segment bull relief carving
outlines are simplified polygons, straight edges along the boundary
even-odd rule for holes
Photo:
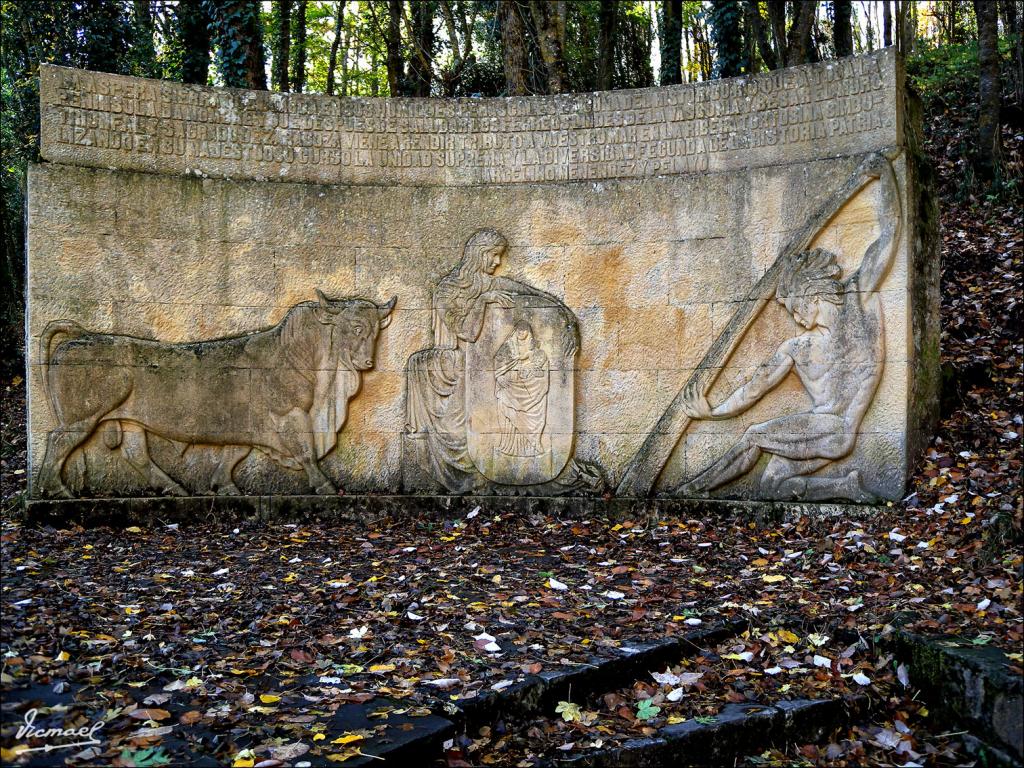
[[[511,492],[547,494],[596,489],[601,483],[599,469],[574,459],[574,374],[579,342],[578,323],[573,313],[557,298],[523,282],[495,275],[509,246],[504,236],[493,229],[480,229],[466,240],[461,262],[440,281],[433,295],[432,315],[433,347],[416,352],[408,359],[403,469],[407,491],[439,486],[452,493]]]
[[[750,409],[794,371],[811,404],[805,411],[781,416],[750,426],[736,445],[673,493],[700,497],[751,472],[763,454],[771,457],[759,481],[761,497],[770,499],[816,501],[835,499],[869,503],[877,498],[865,488],[856,469],[840,477],[815,474],[853,452],[861,425],[881,380],[885,356],[882,304],[877,293],[895,258],[902,217],[900,199],[891,162],[877,153],[867,158],[858,170],[789,243],[718,338],[695,373],[674,400],[631,463],[619,487],[619,493],[641,495],[650,491],[680,436],[694,420],[727,420]],[[706,396],[717,373],[765,303],[773,297],[805,331],[784,341],[747,381],[714,407]],[[879,185],[876,209],[881,233],[866,250],[858,269],[844,280],[835,253],[807,247],[847,202],[872,183]]]
[[[330,299],[317,290],[318,300],[299,303],[274,327],[239,336],[187,343],[168,343],[122,335],[92,332],[69,320],[50,323],[39,340],[43,382],[58,426],[49,433],[38,483],[43,495],[72,497],[61,476],[69,457],[99,431],[108,447],[118,450],[151,487],[178,496],[189,493],[151,459],[146,435],[155,435],[185,446],[218,446],[221,454],[211,485],[218,494],[239,494],[233,479],[234,468],[255,449],[268,455],[283,468],[303,471],[316,494],[334,494],[335,486],[320,468],[319,461],[333,449],[347,416],[347,403],[359,390],[361,373],[373,368],[377,334],[390,323],[395,297],[382,306],[362,298]]]

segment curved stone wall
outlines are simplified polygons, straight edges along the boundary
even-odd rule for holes
[[[30,172],[28,354],[32,496],[189,494],[426,493],[670,496],[866,501],[901,496],[916,440],[909,414],[931,411],[930,345],[937,344],[930,254],[916,251],[919,200],[913,131],[906,133],[901,65],[890,51],[734,80],[647,90],[507,99],[359,99],[204,88],[51,67],[42,68],[42,159]]]

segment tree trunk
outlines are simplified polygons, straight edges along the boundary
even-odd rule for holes
[[[892,21],[891,0],[882,0],[883,20],[883,46],[888,47],[893,46]]]
[[[292,50],[291,85],[294,92],[303,92],[305,87],[306,75],[307,43],[306,45],[307,29],[306,16],[307,0],[299,0],[296,7],[296,11],[292,26],[293,27],[294,43]]]
[[[260,0],[202,0],[213,20],[218,51],[218,66],[226,86],[263,90],[267,88],[264,57],[262,24],[259,14]]]
[[[334,37],[330,47],[326,85],[326,93],[329,95],[334,95],[337,64],[337,58],[342,36],[345,6],[345,0],[340,0],[336,3],[335,18]]]
[[[530,0],[531,15],[536,29],[540,51],[547,73],[548,92],[553,94],[567,92],[569,83],[564,53],[566,0]]]
[[[517,0],[497,0],[497,14],[501,38],[503,65],[505,80],[505,96],[522,96],[528,93],[526,82],[526,33],[522,9]]]
[[[817,0],[804,0],[794,4],[794,18],[787,37],[787,52],[786,61],[788,67],[807,63],[811,60],[812,48],[811,33],[817,10]]]
[[[709,19],[710,35],[716,51],[714,72],[717,77],[732,77],[741,75],[743,71],[743,46],[740,28],[741,9],[737,0],[711,0]]]
[[[277,7],[277,27],[273,50],[272,86],[281,93],[290,91],[289,70],[291,31],[291,12],[292,0],[278,0]]]
[[[401,32],[401,24],[403,0],[388,0],[388,22],[385,40],[386,52],[386,64],[389,88],[392,96],[400,96],[405,95],[404,73],[405,69]]]
[[[767,0],[767,9],[770,22],[775,53],[779,67],[785,66],[787,59],[786,6],[784,0]]]
[[[160,68],[157,63],[155,45],[155,21],[150,6],[149,0],[134,0],[133,4],[134,48],[133,54],[139,73],[146,77],[156,78],[160,76]]]
[[[636,87],[647,87],[654,84],[651,62],[651,48],[653,41],[653,33],[651,19],[646,14],[641,17],[628,13],[629,7],[623,3],[618,3],[618,21],[619,37],[617,47],[619,64],[617,62],[616,82],[619,87],[629,88]]]
[[[176,30],[182,50],[181,71],[181,81],[185,83],[206,85],[209,77],[209,71],[211,40],[209,27],[210,19],[203,4],[199,3],[180,3],[174,8]]]
[[[1010,39],[1013,62],[1011,69],[1013,101],[1019,105],[1024,99],[1024,43],[1022,29],[1024,19],[1018,11],[1016,0],[1001,0],[1000,8],[1003,18],[1005,33]]]
[[[435,44],[435,38],[433,26],[435,7],[433,0],[421,0],[412,5],[410,37],[413,47],[409,60],[406,79],[410,95],[425,97],[430,95],[432,76],[432,66]]]
[[[445,26],[452,55],[452,65],[441,71],[440,78],[444,95],[450,97],[455,95],[465,62],[460,46],[458,32],[455,21],[454,12],[451,5],[451,0],[440,0],[440,10]]]
[[[833,0],[834,22],[834,45],[837,58],[853,56],[853,40],[851,20],[852,12],[851,0]]]
[[[778,58],[768,39],[766,27],[760,13],[759,0],[747,0],[747,12],[750,19],[750,27],[757,44],[757,48],[764,63],[771,71],[779,68]]]
[[[618,0],[600,0],[599,21],[600,32],[599,39],[599,50],[597,80],[597,89],[602,90],[609,90],[613,88],[613,83],[616,55],[615,41],[618,16]]]
[[[700,79],[705,80],[711,79],[712,73],[712,63],[710,49],[710,43],[708,40],[699,18],[694,18],[692,24],[692,33],[694,41],[694,49],[700,73]]]
[[[661,56],[661,74],[660,81],[661,85],[678,84],[682,82],[681,69],[682,0],[662,0]]]
[[[980,72],[979,91],[978,156],[977,168],[981,177],[987,181],[995,178],[1000,170],[1001,152],[1000,107],[1001,103],[1000,80],[1000,64],[998,50],[998,29],[996,4],[990,0],[973,0],[978,23]]]

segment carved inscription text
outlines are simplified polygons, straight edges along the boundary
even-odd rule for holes
[[[175,173],[301,181],[426,184],[546,182],[637,177],[722,170],[750,163],[746,150],[760,148],[766,163],[802,152],[812,156],[815,142],[827,141],[834,147],[889,135],[896,141],[892,83],[895,61],[891,52],[837,61],[825,67],[799,67],[746,78],[662,88],[549,97],[478,99],[372,99],[214,89],[51,67],[43,67],[43,155],[51,160]]]

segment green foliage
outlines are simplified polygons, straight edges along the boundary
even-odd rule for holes
[[[648,721],[654,719],[662,709],[658,706],[654,705],[651,699],[644,699],[637,703],[637,719],[643,721]]]
[[[249,30],[259,29],[262,23],[259,4],[245,0],[201,0],[202,5],[211,18],[210,29],[216,52],[216,68],[222,84],[228,87],[248,87],[248,78],[247,46]]]
[[[741,28],[743,11],[738,0],[712,0],[708,15],[708,20],[711,38],[716,53],[713,73],[715,77],[731,77],[740,75],[750,67],[745,57]]]
[[[976,97],[979,73],[978,47],[976,42],[954,45],[934,45],[922,42],[914,53],[907,61],[907,73],[911,82],[924,101],[927,111],[933,109],[936,102],[964,104]]]

